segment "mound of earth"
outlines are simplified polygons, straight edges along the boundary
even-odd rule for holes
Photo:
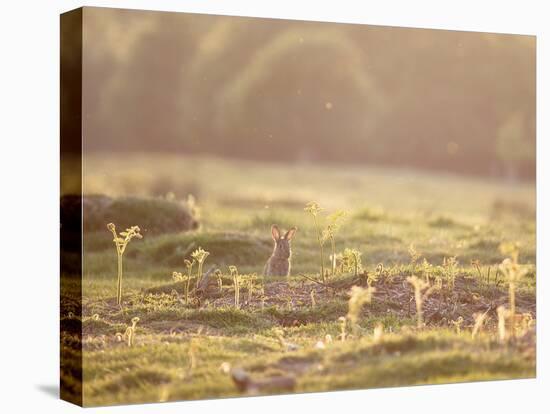
[[[144,234],[155,234],[174,233],[196,229],[200,226],[195,211],[184,202],[159,198],[143,198],[133,197],[113,198],[103,195],[92,195],[80,197],[79,195],[63,195],[61,199],[61,225],[64,233],[80,233],[80,215],[82,210],[84,217],[83,228],[85,232],[104,231],[107,223],[113,222],[120,231],[137,224]]]

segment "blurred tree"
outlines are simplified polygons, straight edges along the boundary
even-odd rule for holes
[[[535,150],[525,138],[526,132],[524,116],[521,112],[517,112],[509,116],[500,126],[497,133],[497,143],[496,150],[498,158],[503,161],[506,174],[509,179],[514,180],[518,178],[519,171],[518,170],[520,165],[525,162],[534,161]]]
[[[445,170],[471,174],[501,174],[533,178],[535,174],[535,37],[526,36],[372,26],[92,8],[85,11],[84,50],[84,133],[87,150],[110,151],[173,151],[217,154],[243,158],[286,161],[307,160],[314,162],[372,163]]]

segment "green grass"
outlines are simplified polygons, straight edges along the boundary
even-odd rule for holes
[[[520,262],[530,270],[518,287],[517,306],[520,313],[529,312],[536,319],[535,189],[533,184],[511,184],[489,180],[367,167],[262,164],[218,159],[138,155],[118,160],[113,154],[86,159],[84,189],[89,194],[101,193],[113,196],[149,196],[171,191],[183,198],[182,188],[196,192],[201,228],[183,233],[148,235],[128,247],[124,257],[123,307],[116,306],[116,257],[108,231],[86,234],[83,285],[84,404],[94,405],[206,398],[241,395],[227,374],[219,370],[222,363],[240,366],[258,380],[281,374],[295,377],[298,392],[530,377],[535,375],[534,340],[523,339],[503,345],[496,341],[496,306],[507,303],[507,283],[496,270],[503,257],[498,248],[502,241],[518,241],[521,245]],[[347,293],[352,285],[366,285],[366,278],[342,274],[330,280],[327,289],[301,276],[314,277],[319,268],[319,252],[312,220],[302,209],[308,201],[317,200],[329,213],[339,208],[350,212],[335,237],[338,252],[347,247],[360,250],[365,270],[373,275],[381,262],[385,270],[376,283],[373,302],[363,307],[358,337],[341,342],[338,318],[347,314]],[[250,303],[246,286],[241,286],[241,309],[233,309],[233,289],[227,266],[237,265],[241,274],[260,274],[272,248],[270,226],[276,222],[281,228],[299,227],[293,242],[292,275],[288,278],[257,279]],[[456,290],[436,292],[425,301],[425,330],[416,333],[415,305],[405,278],[411,274],[409,244],[434,266],[428,276],[433,280],[442,274],[443,257],[458,257]],[[204,265],[205,272],[213,264],[224,272],[222,292],[183,304],[183,285],[172,282],[172,271],[185,272],[184,260],[199,246],[211,253]],[[116,338],[136,315],[140,318],[133,348]],[[480,337],[472,340],[473,314],[490,308],[488,322]],[[72,283],[63,286],[68,298],[61,313],[74,309]],[[277,337],[281,332],[286,342],[297,345],[297,350],[284,349]],[[376,341],[372,332],[379,322],[384,326],[384,335]],[[452,322],[463,317],[462,333],[455,333]],[[316,343],[325,340],[327,334],[334,340],[318,350]],[[316,290],[316,307],[311,306],[310,291]],[[137,164],[144,171],[155,172],[151,176],[135,170]],[[263,305],[258,293],[261,285],[265,292]],[[480,270],[470,263],[479,259]],[[70,345],[71,337],[63,339]]]
[[[223,362],[242,367],[257,377],[268,377],[276,375],[292,375],[298,377],[296,392],[380,387],[530,377],[534,376],[535,362],[533,357],[524,355],[518,346],[502,347],[489,337],[472,340],[469,334],[458,335],[445,330],[430,330],[417,335],[406,334],[389,334],[377,342],[368,337],[352,341],[330,343],[322,350],[313,347],[317,339],[313,333],[285,332],[301,346],[294,352],[283,351],[277,341],[265,334],[232,337],[212,335],[182,334],[139,334],[137,346],[129,348],[123,344],[106,344],[84,353],[86,387],[84,400],[86,404],[137,402],[208,398],[239,395],[228,376],[219,370]],[[196,368],[189,368],[191,340],[195,342]]]

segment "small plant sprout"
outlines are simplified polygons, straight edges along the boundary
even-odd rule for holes
[[[523,336],[528,333],[529,330],[531,330],[535,323],[535,320],[530,312],[529,312],[521,314],[520,324],[521,322],[521,329],[520,336]]]
[[[340,273],[344,273],[344,269],[343,256],[342,252],[339,252],[334,255],[331,255],[330,260],[335,262],[336,264],[336,272],[342,274]]]
[[[427,259],[425,258],[424,258],[421,265],[422,273],[426,282],[429,283],[430,281],[430,274],[432,273],[433,269],[433,265],[429,263]]]
[[[189,303],[189,296],[190,280],[191,278],[189,274],[184,274],[180,272],[173,272],[172,275],[174,281],[177,282],[183,282],[183,286],[184,286],[183,290],[185,303],[187,306]]]
[[[220,293],[223,291],[223,278],[222,280],[223,275],[220,269],[216,269],[214,272],[215,276],[216,276],[217,280],[218,289]]]
[[[504,275],[508,282],[509,286],[509,306],[508,317],[510,321],[510,333],[513,338],[515,335],[516,307],[515,291],[517,283],[524,277],[528,270],[520,268],[518,261],[519,255],[519,245],[516,243],[503,243],[500,247],[501,253],[509,256],[499,266],[500,272]]]
[[[535,321],[531,313],[528,312],[521,315],[522,328],[524,331],[524,332],[528,330],[528,329],[532,327]]]
[[[316,291],[313,288],[310,292],[311,306],[312,309],[316,307],[316,303],[315,296]]]
[[[333,263],[334,263],[335,269],[335,274],[337,273],[341,273],[343,272],[342,265],[342,254],[340,251],[339,253],[333,254],[331,254],[329,258],[332,264]]]
[[[331,253],[330,257],[331,261],[331,275],[334,276],[336,272],[336,259],[337,255],[336,252],[335,235],[341,226],[342,221],[344,220],[347,214],[344,210],[338,210],[333,213],[327,216],[328,224],[322,235],[323,241],[329,240],[331,244]]]
[[[134,341],[135,337],[137,323],[139,322],[140,318],[138,317],[134,317],[131,321],[132,325],[127,327],[126,332],[125,330],[124,336],[127,341],[128,346],[131,347],[134,345]]]
[[[437,289],[437,285],[430,286],[430,284],[423,280],[415,276],[407,277],[407,281],[413,286],[414,290],[414,294],[416,307],[417,321],[417,328],[420,329],[424,326],[423,317],[423,308],[422,310],[423,303],[429,296],[433,291]]]
[[[320,250],[320,265],[321,277],[324,283],[326,281],[326,277],[324,267],[324,242],[321,230],[320,230],[318,221],[317,217],[319,213],[323,210],[318,203],[314,202],[309,202],[304,209],[304,211],[312,215],[313,219],[318,242]]]
[[[274,331],[275,337],[276,337],[278,342],[283,349],[286,349],[286,342],[284,339],[283,335],[283,331],[279,329],[277,329]]]
[[[417,263],[421,256],[419,252],[415,248],[414,244],[411,243],[409,246],[408,251],[410,258],[411,271],[411,275],[414,275],[416,272]]]
[[[338,320],[340,324],[340,332],[339,337],[342,342],[344,342],[345,341],[347,336],[346,329],[346,324],[347,320],[346,317],[342,316],[343,317],[339,317]]]
[[[378,281],[379,279],[379,273],[377,272],[365,272],[366,276],[367,285],[370,287],[373,283]]]
[[[177,272],[175,270],[172,274],[172,279],[176,282],[184,280],[182,278],[183,274],[181,272]]]
[[[122,301],[122,284],[123,270],[122,261],[123,255],[129,242],[134,238],[142,239],[139,226],[133,226],[120,233],[120,235],[117,235],[116,228],[115,224],[110,223],[106,225],[108,229],[113,235],[113,241],[115,245],[117,253],[118,263],[117,293],[117,304],[120,305]]]
[[[261,286],[260,291],[260,305],[262,310],[263,310],[265,306],[265,302],[267,298],[266,294],[265,296],[265,291],[264,286]]]
[[[254,290],[254,281],[256,280],[256,276],[255,275],[251,275],[247,277],[247,302],[249,305],[252,301],[252,297]]]
[[[477,313],[473,315],[474,321],[474,325],[472,331],[472,338],[475,339],[482,329],[484,324],[489,310],[488,310],[483,313]]]
[[[441,276],[439,275],[435,275],[434,280],[435,283],[434,284],[436,288],[436,290],[441,290],[443,287],[443,280]]]
[[[234,306],[237,308],[241,307],[240,306],[240,276],[238,272],[238,270],[236,266],[229,266],[229,270],[231,275],[233,279],[234,289]]]
[[[480,279],[481,281],[482,279],[481,264],[480,260],[476,259],[475,260],[471,260],[470,264],[475,268],[477,272]]]
[[[384,331],[384,327],[382,323],[380,322],[378,322],[374,328],[373,333],[373,341],[376,343],[381,341]]]
[[[384,280],[384,283],[390,279],[390,271],[386,270],[383,263],[379,263],[376,267],[375,271],[376,275],[376,280]]]
[[[297,344],[287,342],[284,337],[283,335],[284,331],[280,329],[276,329],[274,332],[278,342],[284,351],[294,351],[298,349],[299,348]]]
[[[457,267],[458,263],[455,257],[449,257],[443,259],[443,266],[447,280],[448,285],[450,290],[453,291],[455,287],[455,283],[457,271]]]
[[[505,342],[507,338],[506,329],[506,321],[508,314],[508,310],[502,305],[497,308],[498,322],[498,334],[499,342],[503,343]]]
[[[461,334],[461,330],[464,320],[462,316],[461,316],[456,319],[457,320],[452,320],[451,323],[455,328],[457,334]]]
[[[285,298],[288,310],[291,311],[293,310],[293,299],[291,294],[288,294]]]
[[[371,302],[372,298],[372,294],[375,292],[375,288],[369,286],[368,288],[364,288],[357,286],[353,286],[349,292],[350,298],[348,302],[348,312],[346,316],[350,323],[350,325],[355,336],[357,336],[359,325],[358,327],[358,322],[361,310],[364,305]]]
[[[359,273],[362,269],[361,254],[358,250],[354,249],[346,248],[342,254],[343,271],[348,272],[353,272],[354,276],[358,276]]]
[[[202,249],[202,247],[200,247],[194,251],[191,255],[193,259],[197,261],[198,265],[197,276],[196,286],[198,289],[203,273],[203,265],[206,259],[209,255],[210,254],[209,252]]]
[[[195,263],[195,259],[191,260],[185,259],[184,262],[185,265],[187,270],[187,274],[191,279],[192,274],[192,270]]]

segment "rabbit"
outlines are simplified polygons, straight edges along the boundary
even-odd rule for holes
[[[274,249],[264,268],[264,276],[287,276],[290,274],[291,262],[291,241],[297,231],[297,227],[293,227],[282,236],[278,226],[273,224],[271,228],[272,237],[274,241]]]

